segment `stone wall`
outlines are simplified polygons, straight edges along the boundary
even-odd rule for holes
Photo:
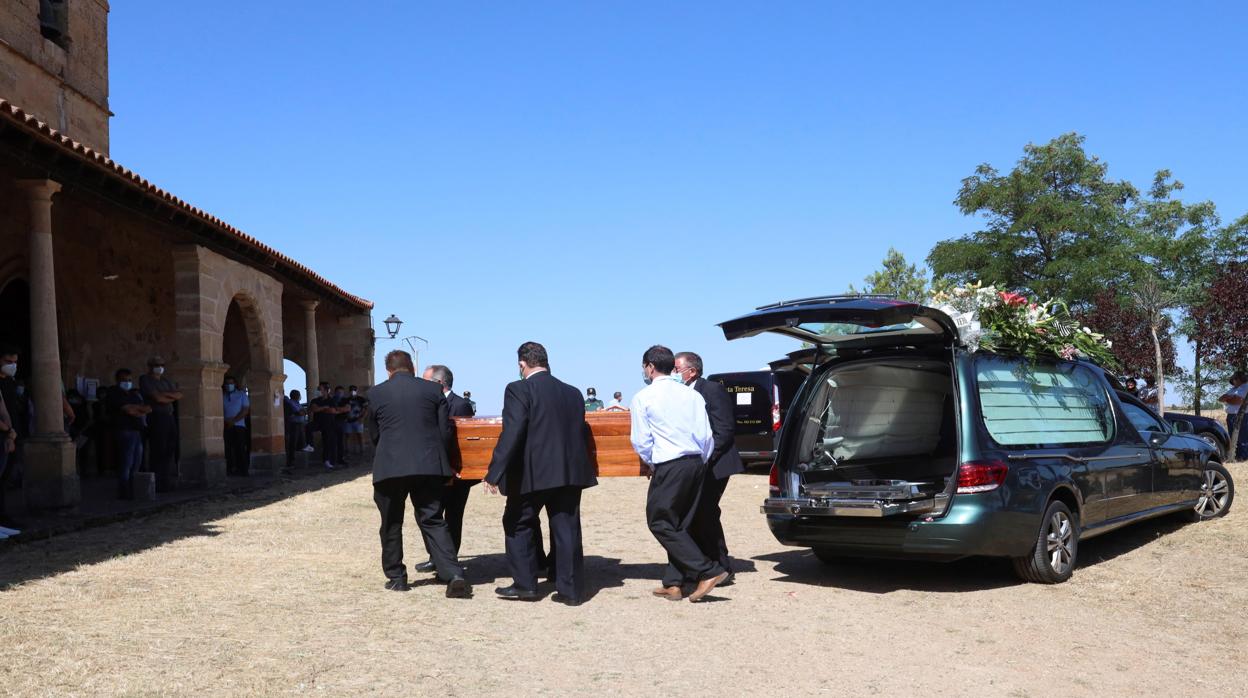
[[[107,214],[96,205],[68,191],[57,195],[52,209],[58,322],[62,373],[67,386],[72,387],[78,376],[99,379],[103,385],[109,385],[117,368],[125,367],[142,373],[147,357],[159,353],[172,361],[174,327],[172,258],[169,240],[144,219],[123,210],[113,210]],[[12,181],[0,177],[0,286],[15,278],[25,279],[28,265],[29,208],[23,193],[12,187]]]
[[[49,124],[66,135],[104,153],[109,150],[109,98],[107,21],[109,6],[105,0],[73,0],[69,2],[68,41],[65,48],[43,37],[40,30],[39,0],[4,0],[0,5],[0,96]]]
[[[194,244],[184,244],[173,250],[176,320],[176,367],[174,373],[185,393],[180,412],[182,435],[182,477],[191,482],[210,484],[224,479],[223,409],[220,390],[226,372],[234,372],[226,362],[224,342],[231,305],[235,305],[244,326],[248,354],[237,379],[248,388],[251,398],[253,463],[262,469],[275,465],[284,447],[284,430],[281,409],[274,401],[281,393],[285,376],[282,370],[282,284],[269,275]]]

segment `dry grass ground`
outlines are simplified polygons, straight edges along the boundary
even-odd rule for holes
[[[672,603],[649,597],[659,572],[660,550],[643,524],[644,479],[613,479],[588,492],[584,503],[585,549],[594,597],[581,608],[497,600],[491,589],[506,580],[499,523],[503,500],[473,492],[464,548],[477,598],[448,601],[439,585],[423,585],[406,594],[382,591],[370,481],[362,476],[325,487],[301,482],[0,551],[0,617],[0,692],[17,695],[361,693],[427,695],[811,695],[1248,695],[1248,516],[1242,503],[1223,520],[1193,526],[1160,519],[1085,543],[1082,566],[1068,584],[1050,587],[1019,584],[1001,561],[975,560],[945,565],[878,561],[826,568],[802,550],[780,547],[756,510],[767,484],[761,475],[734,478],[724,501],[729,539],[742,572],[708,604]],[[423,560],[414,528],[408,524],[408,562]],[[1248,465],[1232,468],[1239,481],[1248,483]]]

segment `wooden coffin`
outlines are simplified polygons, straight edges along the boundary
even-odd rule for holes
[[[631,419],[628,412],[588,412],[585,417],[589,427],[589,457],[596,466],[598,477],[640,476],[644,474],[644,466],[631,445],[630,438]],[[456,447],[450,454],[453,466],[460,469],[463,479],[480,479],[485,476],[502,428],[502,417],[482,417],[464,418],[458,417],[453,419],[456,432]]]

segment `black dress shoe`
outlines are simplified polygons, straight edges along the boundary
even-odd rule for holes
[[[471,598],[471,588],[462,576],[456,576],[448,584],[446,590],[446,598]]]
[[[535,601],[540,598],[540,594],[536,591],[532,591],[519,588],[513,585],[505,587],[499,587],[495,589],[496,594],[501,598],[511,600]]]
[[[582,604],[582,600],[566,596],[556,591],[551,597],[552,601],[571,607],[576,607]]]
[[[428,560],[414,566],[414,571],[422,573],[436,572],[436,567],[432,560]]]
[[[387,590],[405,592],[410,590],[407,579],[405,578],[397,578],[388,580],[385,584],[385,589]]]

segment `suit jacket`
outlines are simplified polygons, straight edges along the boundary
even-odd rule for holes
[[[446,396],[448,407],[449,417],[470,417],[474,416],[474,411],[468,401],[453,392],[448,392]]]
[[[500,487],[503,494],[515,495],[568,486],[585,488],[597,485],[595,469],[589,458],[584,407],[579,390],[558,380],[547,371],[542,371],[507,386],[504,399],[502,432],[493,453],[485,481]]]
[[[724,479],[734,474],[744,473],[745,468],[735,445],[735,428],[734,405],[730,396],[721,384],[699,377],[691,386],[704,397],[713,437],[713,449],[707,467],[716,479]]]
[[[452,471],[445,444],[453,432],[448,416],[448,406],[439,384],[418,378],[409,373],[400,372],[369,391],[371,409],[367,421],[371,437],[376,446],[373,467],[373,483],[399,477],[418,475],[451,477]]]

